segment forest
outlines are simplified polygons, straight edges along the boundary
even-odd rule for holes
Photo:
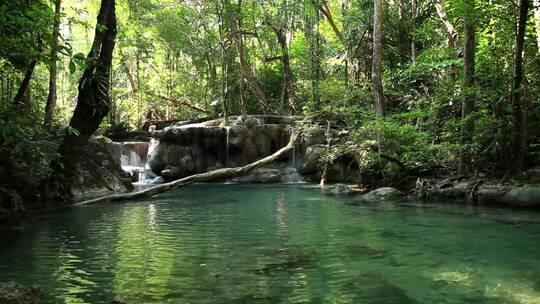
[[[239,191],[244,189],[220,190],[223,183],[306,183],[325,194],[364,195],[352,205],[389,199],[433,200],[528,209],[540,209],[540,0],[88,0],[0,0],[0,227],[12,227],[42,211],[121,200],[153,199],[157,194],[194,183],[221,181],[208,191]],[[309,263],[311,253],[295,247],[286,247],[287,263]],[[128,293],[114,293],[136,304],[143,299]],[[246,197],[258,198],[257,189],[247,187]],[[224,291],[221,300],[239,302]],[[185,190],[195,197],[199,184]],[[433,302],[435,298],[422,298],[419,302]],[[201,302],[202,294],[189,299]]]

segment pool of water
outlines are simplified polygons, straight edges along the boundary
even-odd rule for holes
[[[147,200],[118,204],[102,204],[74,208],[34,220],[16,235],[0,235],[0,280],[42,285],[46,295],[42,303],[109,303],[115,298],[131,303],[455,303],[540,303],[540,214],[499,209],[483,209],[441,204],[432,205],[385,203],[355,205],[347,198],[325,195],[310,187],[227,185],[202,184],[188,187]]]

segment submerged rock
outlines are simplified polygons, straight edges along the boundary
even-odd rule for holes
[[[237,182],[254,183],[279,183],[282,178],[282,174],[281,170],[272,168],[260,168],[253,170],[250,174],[233,179],[233,181]]]
[[[346,195],[354,193],[354,191],[348,186],[344,184],[339,183],[330,188],[323,188],[323,193],[337,195]]]
[[[367,193],[368,194],[362,195],[359,199],[359,201],[363,202],[374,203],[382,201],[388,201],[397,200],[401,198],[402,197],[402,193],[396,189],[391,187],[383,187],[378,189],[377,189]]]
[[[0,283],[0,303],[5,304],[31,304],[38,303],[43,296],[43,292],[41,288],[37,286],[33,286],[29,287],[16,283],[12,282],[6,283]]]

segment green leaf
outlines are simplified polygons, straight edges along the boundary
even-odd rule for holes
[[[68,126],[67,130],[68,132],[68,134],[78,136],[80,135],[80,132],[75,128],[71,126]]]
[[[74,61],[72,60],[70,60],[69,65],[69,70],[70,74],[74,75],[73,74],[76,72],[76,66]]]

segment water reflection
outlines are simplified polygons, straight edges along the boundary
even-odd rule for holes
[[[18,237],[0,240],[1,244],[7,244],[0,253],[0,268],[3,278],[28,284],[37,283],[43,286],[47,295],[44,303],[110,303],[112,299],[121,299],[129,303],[452,303],[535,303],[540,296],[538,253],[540,246],[540,215],[493,209],[468,210],[458,207],[435,205],[426,206],[370,205],[348,206],[339,198],[322,196],[316,191],[290,187],[280,188],[221,185],[199,185],[163,195],[156,199],[117,205],[99,205],[75,209],[49,217],[37,223]]]

